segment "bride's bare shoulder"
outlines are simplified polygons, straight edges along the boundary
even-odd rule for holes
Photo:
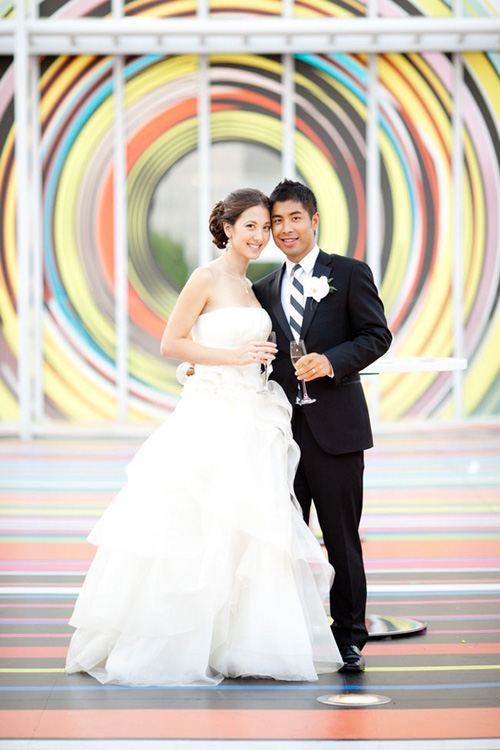
[[[219,267],[218,259],[217,259],[203,266],[196,268],[191,275],[190,279],[194,279],[198,283],[209,283],[217,280],[221,274],[221,270]]]
[[[213,282],[217,276],[212,267],[211,263],[204,266],[199,267],[193,270],[189,278],[188,283],[190,285],[202,285]]]

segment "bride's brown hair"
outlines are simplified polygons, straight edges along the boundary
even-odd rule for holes
[[[225,248],[228,242],[228,238],[224,230],[224,221],[233,226],[235,222],[244,211],[254,206],[261,205],[270,211],[271,205],[268,197],[257,189],[249,188],[244,188],[233,191],[223,200],[218,201],[215,205],[210,216],[209,223],[209,229],[213,237],[212,241],[217,247],[221,249]]]

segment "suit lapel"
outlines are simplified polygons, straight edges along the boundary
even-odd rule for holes
[[[313,270],[313,276],[318,277],[325,276],[330,279],[332,273],[331,264],[332,266],[333,257],[320,250],[320,251]],[[301,331],[301,338],[304,339],[309,329],[319,304],[311,297],[307,297],[305,304],[305,309]]]
[[[271,283],[271,302],[273,313],[286,336],[291,341],[293,337],[290,327],[281,303],[281,287],[283,275],[286,267],[284,263],[282,267],[277,273]]]

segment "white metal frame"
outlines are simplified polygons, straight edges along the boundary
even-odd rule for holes
[[[210,16],[208,0],[198,0],[196,18],[159,19],[123,17],[123,0],[112,0],[112,17],[103,19],[85,18],[78,19],[38,18],[36,1],[31,2],[27,18],[23,0],[16,0],[15,20],[0,20],[0,55],[14,55],[15,83],[18,280],[18,379],[20,419],[17,425],[0,425],[0,433],[15,432],[24,439],[43,434],[103,434],[103,427],[85,428],[43,423],[42,285],[43,281],[41,234],[41,171],[38,158],[40,138],[38,87],[38,56],[50,54],[88,54],[114,55],[115,167],[114,201],[115,271],[115,307],[118,417],[115,425],[105,428],[106,433],[141,434],[150,429],[128,425],[128,322],[126,152],[123,55],[130,54],[199,54],[198,122],[200,263],[205,263],[212,257],[205,230],[209,209],[210,141],[209,54],[239,52],[283,55],[283,116],[282,173],[289,178],[295,175],[295,123],[294,54],[304,52],[368,52],[367,190],[367,258],[376,280],[380,284],[380,174],[378,90],[378,54],[389,52],[419,52],[434,50],[453,52],[454,72],[453,150],[454,232],[453,272],[453,315],[454,357],[463,357],[463,261],[462,218],[463,132],[461,94],[463,79],[462,52],[500,49],[500,18],[464,18],[462,0],[456,0],[453,17],[439,18],[412,17],[386,18],[377,17],[378,0],[368,0],[367,17],[304,19],[293,18],[293,0],[283,0],[281,18],[222,19]],[[455,418],[463,418],[463,372],[456,372],[454,382]],[[25,215],[27,195],[31,195],[33,216],[31,237]],[[378,415],[378,389],[373,385],[372,396],[374,416]],[[30,307],[30,288],[34,290],[33,312]]]
[[[500,45],[500,17],[414,17],[388,18],[375,17],[306,19],[286,17],[246,18],[242,20],[212,18],[200,13],[196,18],[160,18],[128,17],[103,19],[91,18],[70,19],[48,18],[32,18],[25,21],[26,47],[28,54],[137,54],[146,53],[177,54],[182,53],[199,54],[240,52],[266,54],[291,54],[303,52],[363,52],[370,53],[439,51],[460,52],[498,49]],[[0,54],[13,54],[17,21],[0,21]]]

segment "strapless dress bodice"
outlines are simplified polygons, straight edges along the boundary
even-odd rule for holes
[[[235,348],[253,340],[266,340],[271,330],[271,321],[269,315],[263,308],[249,307],[228,307],[214,310],[200,315],[193,329],[193,340],[206,346],[221,348]]]
[[[228,307],[214,310],[200,315],[193,328],[193,341],[209,347],[228,349],[236,349],[252,341],[266,341],[271,329],[271,320],[268,314],[263,308],[249,307]],[[204,365],[195,365],[195,375],[188,379],[184,389],[184,395],[198,391],[217,390],[232,387],[258,390],[262,386],[261,367],[259,363],[245,366],[225,365],[208,366]]]

